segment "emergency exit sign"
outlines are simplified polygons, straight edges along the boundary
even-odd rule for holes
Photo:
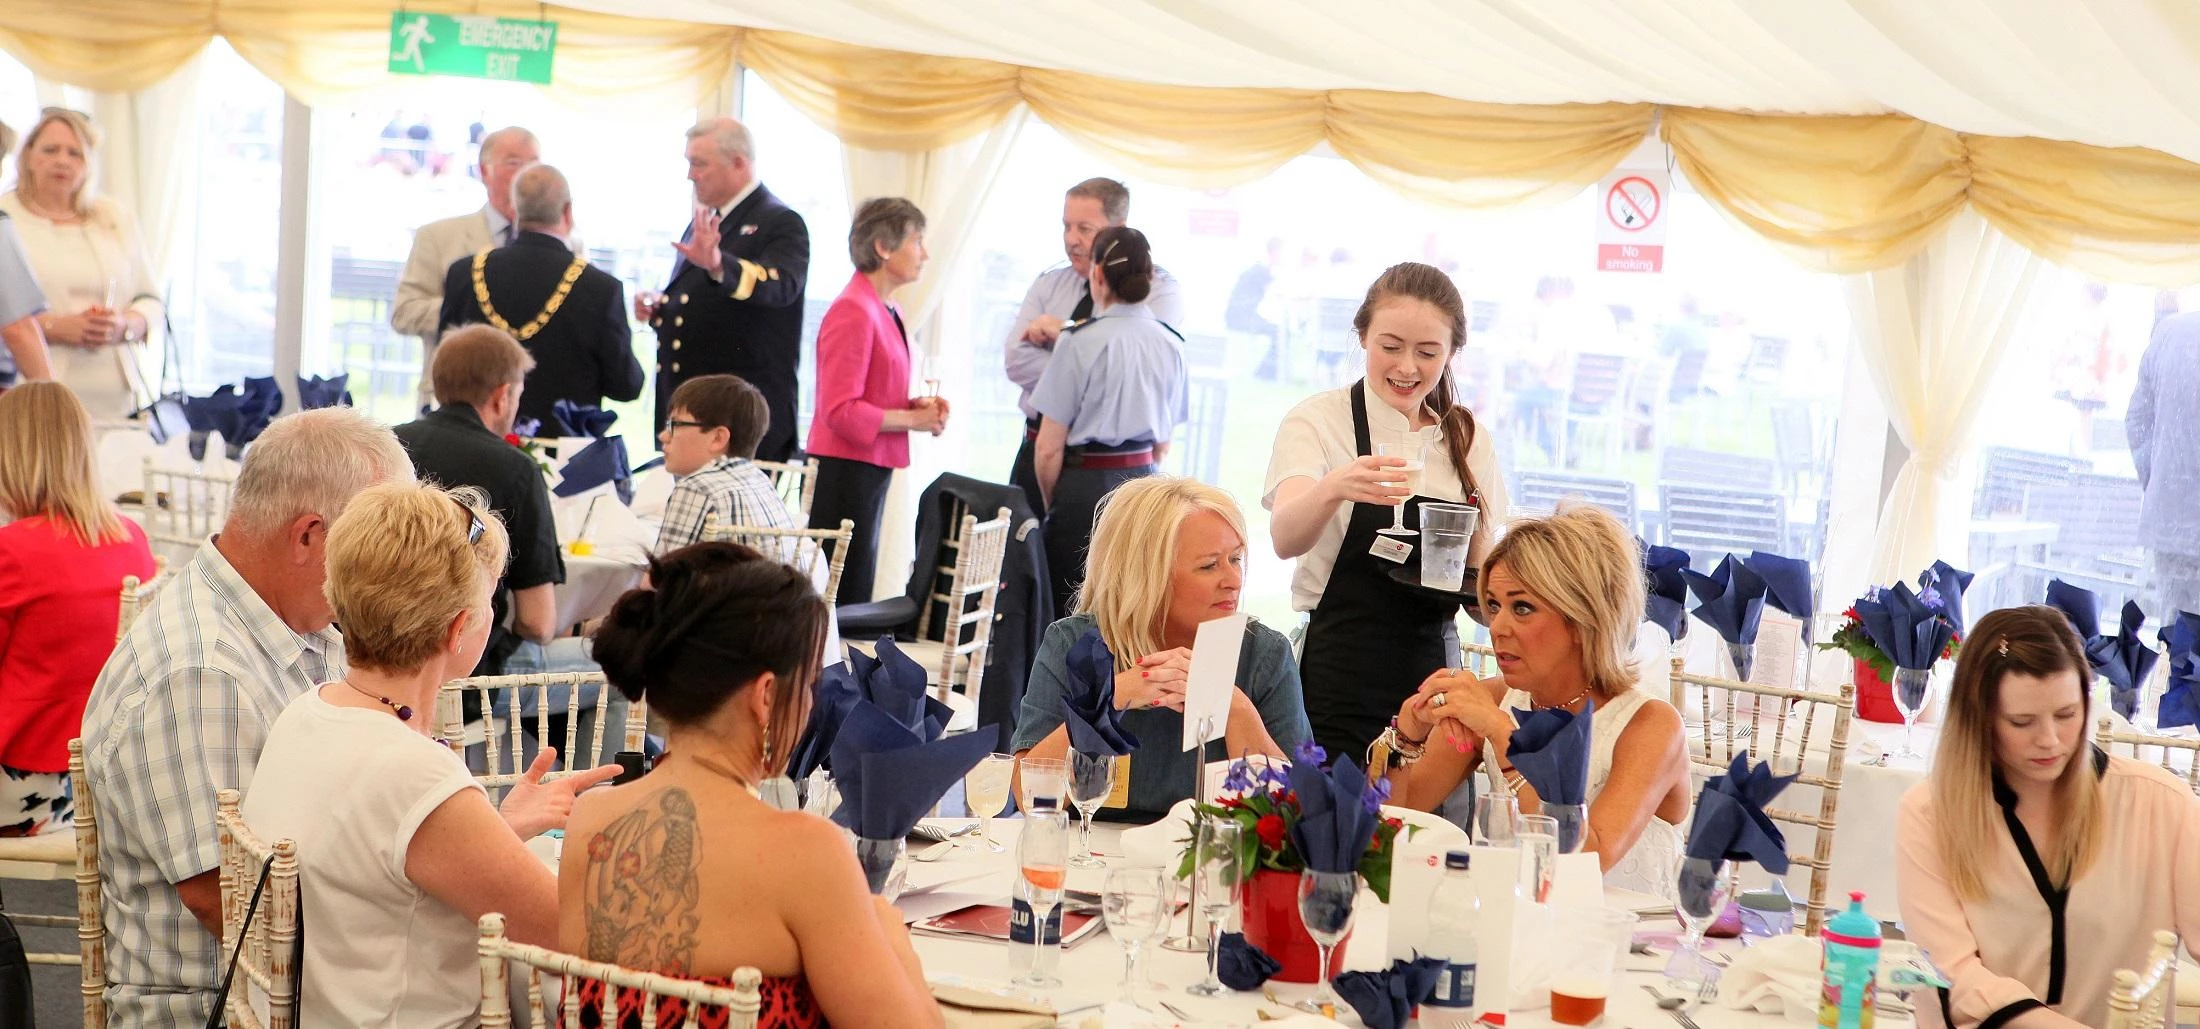
[[[549,84],[558,25],[554,22],[398,11],[392,17],[387,69],[393,74],[457,76]]]

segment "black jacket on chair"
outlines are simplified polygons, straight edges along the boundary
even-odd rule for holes
[[[644,380],[643,368],[633,353],[630,323],[622,282],[600,268],[585,266],[558,311],[532,337],[520,341],[537,363],[526,378],[518,414],[552,426],[552,405],[560,398],[601,408],[606,398],[628,402],[639,398]],[[481,274],[499,317],[516,330],[530,324],[545,307],[576,257],[564,242],[548,234],[522,230],[509,245],[491,250]],[[438,335],[463,325],[489,322],[477,299],[473,278],[473,254],[454,262],[447,272]]]
[[[1012,523],[1001,572],[1002,580],[980,694],[978,725],[1002,725],[1005,740],[1013,736],[1015,721],[1041,637],[1055,618],[1040,518],[1031,510],[1021,488],[948,473],[940,476],[923,491],[917,510],[915,565],[904,597],[838,608],[839,625],[844,639],[863,642],[889,633],[902,640],[915,639],[921,599],[933,590],[933,571],[942,564],[943,542],[960,528],[948,520],[958,502],[983,523],[1004,506],[1011,511]],[[936,638],[944,629],[937,619],[926,635]]]
[[[663,428],[673,391],[690,377],[715,373],[733,373],[757,388],[767,401],[771,421],[753,456],[760,460],[785,461],[795,452],[798,382],[804,318],[804,293],[810,246],[805,221],[760,184],[753,193],[729,211],[719,223],[720,280],[681,258],[664,290],[665,298],[650,321],[657,336],[656,428]]]

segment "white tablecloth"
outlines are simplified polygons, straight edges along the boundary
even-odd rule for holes
[[[926,917],[973,903],[1006,903],[1015,874],[1014,845],[1020,820],[995,819],[989,831],[1008,848],[998,855],[968,847],[958,848],[942,861],[910,863],[911,891],[900,905],[909,918]],[[1149,1009],[1164,999],[1205,1026],[1256,1026],[1262,1012],[1281,1018],[1294,1013],[1267,1001],[1259,991],[1204,998],[1187,994],[1184,988],[1204,978],[1204,956],[1149,946],[1144,960],[1146,976],[1159,987],[1145,987],[1141,995]],[[1123,951],[1104,930],[1064,950],[1057,975],[1066,985],[1046,992],[1046,999],[1063,1013],[1062,1027],[1084,1027],[1118,994],[1123,971]],[[1003,986],[1010,976],[1008,944],[918,933],[912,939],[929,978],[984,988]],[[1672,1029],[1675,1020],[1656,1007],[1642,985],[1663,987],[1662,957],[1637,957],[1610,999],[1604,1026],[1638,1029]],[[1387,909],[1363,889],[1351,939],[1337,957],[1341,971],[1386,967]],[[1805,1023],[1711,1004],[1693,1007],[1689,1013],[1703,1029],[1780,1029]],[[1122,861],[1117,827],[1095,824],[1093,848],[1113,863]],[[1546,1008],[1514,1010],[1507,1019],[1508,1029],[1553,1029]],[[1068,888],[1098,892],[1104,883],[1105,869],[1071,869]],[[1312,994],[1313,984],[1270,983],[1270,988],[1286,1004]],[[1111,1007],[1106,1025],[1170,1025],[1166,1020],[1122,1022]],[[1357,1027],[1362,1024],[1348,1006],[1337,1010],[1338,1024]],[[1892,1029],[1908,1029],[1908,1019],[1882,1014],[1882,1024]],[[1672,926],[1667,921],[1645,923],[1646,930]],[[1734,941],[1714,941],[1713,947],[1734,948]],[[913,855],[931,845],[912,841]]]

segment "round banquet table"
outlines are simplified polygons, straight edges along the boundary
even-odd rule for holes
[[[1131,1011],[1116,1003],[1123,972],[1123,953],[1104,928],[1063,950],[1057,975],[1065,984],[1041,994],[1060,1014],[1060,1027],[1270,1026],[1283,1023],[1263,1020],[1301,1017],[1291,1027],[1332,1024],[1269,1001],[1261,991],[1233,992],[1209,999],[1191,995],[1184,988],[1204,978],[1204,956],[1150,945],[1145,952],[1140,999],[1149,1012]],[[1007,903],[1015,873],[1014,850],[1020,819],[994,819],[987,830],[1007,848],[1000,854],[959,846],[938,861],[910,861],[907,889],[898,905],[908,919],[929,917],[976,903]],[[1012,993],[1009,945],[996,941],[913,932],[913,944],[931,981]],[[1680,1029],[1678,1021],[1656,1007],[1644,985],[1665,990],[1663,947],[1657,957],[1633,956],[1610,997],[1602,1027],[1612,1029]],[[1386,968],[1387,908],[1363,888],[1350,941],[1337,953],[1337,969],[1344,971]],[[1702,1029],[1781,1029],[1800,1024],[1777,1015],[1729,1008],[1715,1002],[1691,1006],[1687,1012]],[[1093,849],[1112,865],[1123,863],[1119,826],[1098,822],[1093,828]],[[1515,1009],[1506,1017],[1506,1029],[1558,1029],[1545,1007]],[[1105,869],[1070,869],[1067,889],[1098,893],[1105,879]],[[1310,995],[1314,985],[1273,982],[1267,987],[1286,1004]],[[1883,1009],[1878,1020],[1889,1029],[1909,1029],[1910,1019]],[[1364,1025],[1347,1005],[1336,1010],[1335,1024],[1354,1028]],[[1644,930],[1673,929],[1672,918],[1645,920]],[[1163,1013],[1162,1000],[1182,1011],[1190,1021],[1175,1020]],[[1707,941],[1707,950],[1734,949],[1735,941]],[[912,856],[935,845],[911,840]],[[968,819],[936,819],[938,825],[960,825]],[[554,850],[539,851],[555,868]]]
[[[618,597],[641,584],[646,574],[646,562],[637,556],[599,550],[590,556],[576,556],[568,552],[564,555],[566,581],[554,588],[558,619],[555,624],[561,627],[570,626],[606,615]]]

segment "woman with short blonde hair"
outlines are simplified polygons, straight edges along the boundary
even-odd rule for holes
[[[1434,673],[1404,705],[1370,750],[1391,770],[1395,795],[1405,805],[1431,811],[1482,764],[1484,739],[1494,743],[1498,769],[1517,793],[1524,814],[1540,811],[1542,801],[1506,758],[1518,710],[1561,709],[1578,714],[1591,708],[1592,744],[1587,794],[1588,822],[1583,847],[1600,855],[1606,883],[1666,897],[1672,893],[1672,871],[1692,797],[1680,716],[1670,704],[1639,689],[1632,649],[1644,611],[1645,586],[1635,539],[1611,515],[1593,506],[1568,503],[1548,518],[1515,520],[1483,564],[1477,587],[1501,674],[1483,681],[1463,671]],[[1428,744],[1438,730],[1462,746]]]
[[[1114,705],[1123,712],[1123,726],[1142,740],[1164,741],[1138,750],[1131,759],[1128,808],[1133,817],[1155,818],[1189,795],[1199,762],[1256,753],[1282,757],[1310,736],[1289,640],[1273,629],[1252,621],[1243,640],[1227,722],[1203,757],[1173,745],[1182,733],[1185,690],[1194,641],[1200,624],[1236,612],[1245,563],[1245,527],[1238,505],[1227,491],[1189,478],[1150,476],[1127,481],[1101,500],[1076,613],[1049,626],[1038,652],[1017,723],[1014,750],[1040,757],[1063,757],[1069,746],[1062,705],[1069,691],[1069,653],[1078,639],[1095,632],[1114,658]]]
[[[93,185],[93,163],[99,138],[89,118],[80,112],[48,107],[26,133],[18,158],[16,188],[0,196],[0,211],[15,229],[50,308],[37,316],[54,377],[72,386],[97,425],[118,422],[152,399],[158,373],[144,352],[153,326],[162,322],[164,310],[136,222],[115,199],[99,195]]]
[[[271,725],[243,807],[244,818],[263,836],[297,841],[306,923],[343,930],[306,933],[300,1024],[390,1024],[452,1029],[478,1022],[479,986],[475,923],[486,912],[503,912],[515,939],[553,947],[557,938],[556,878],[523,841],[565,824],[577,792],[617,774],[613,765],[543,784],[557,753],[547,747],[496,810],[461,759],[432,735],[442,684],[470,673],[488,640],[492,593],[509,547],[505,529],[478,492],[395,481],[369,487],[353,498],[327,530],[325,593],[344,634],[348,674],[300,694]]]
[[[0,393],[0,517],[14,519],[0,527],[0,838],[67,830],[74,818],[67,771],[67,742],[78,734],[91,688],[114,644],[125,576],[150,584],[158,570],[144,532],[99,496],[92,429],[87,413],[66,385],[51,382],[29,382]]]
[[[1952,983],[1939,1000],[1949,1026],[2036,1029],[2107,1025],[2107,998],[2117,969],[2143,967],[2156,929],[2178,932],[2190,953],[2200,934],[2200,804],[2185,784],[2161,768],[2108,754],[2092,746],[2088,657],[2065,614],[2041,605],[1991,611],[1972,627],[1958,658],[1929,780],[1903,796],[1896,835],[1897,897],[1908,938],[1927,950]]]

